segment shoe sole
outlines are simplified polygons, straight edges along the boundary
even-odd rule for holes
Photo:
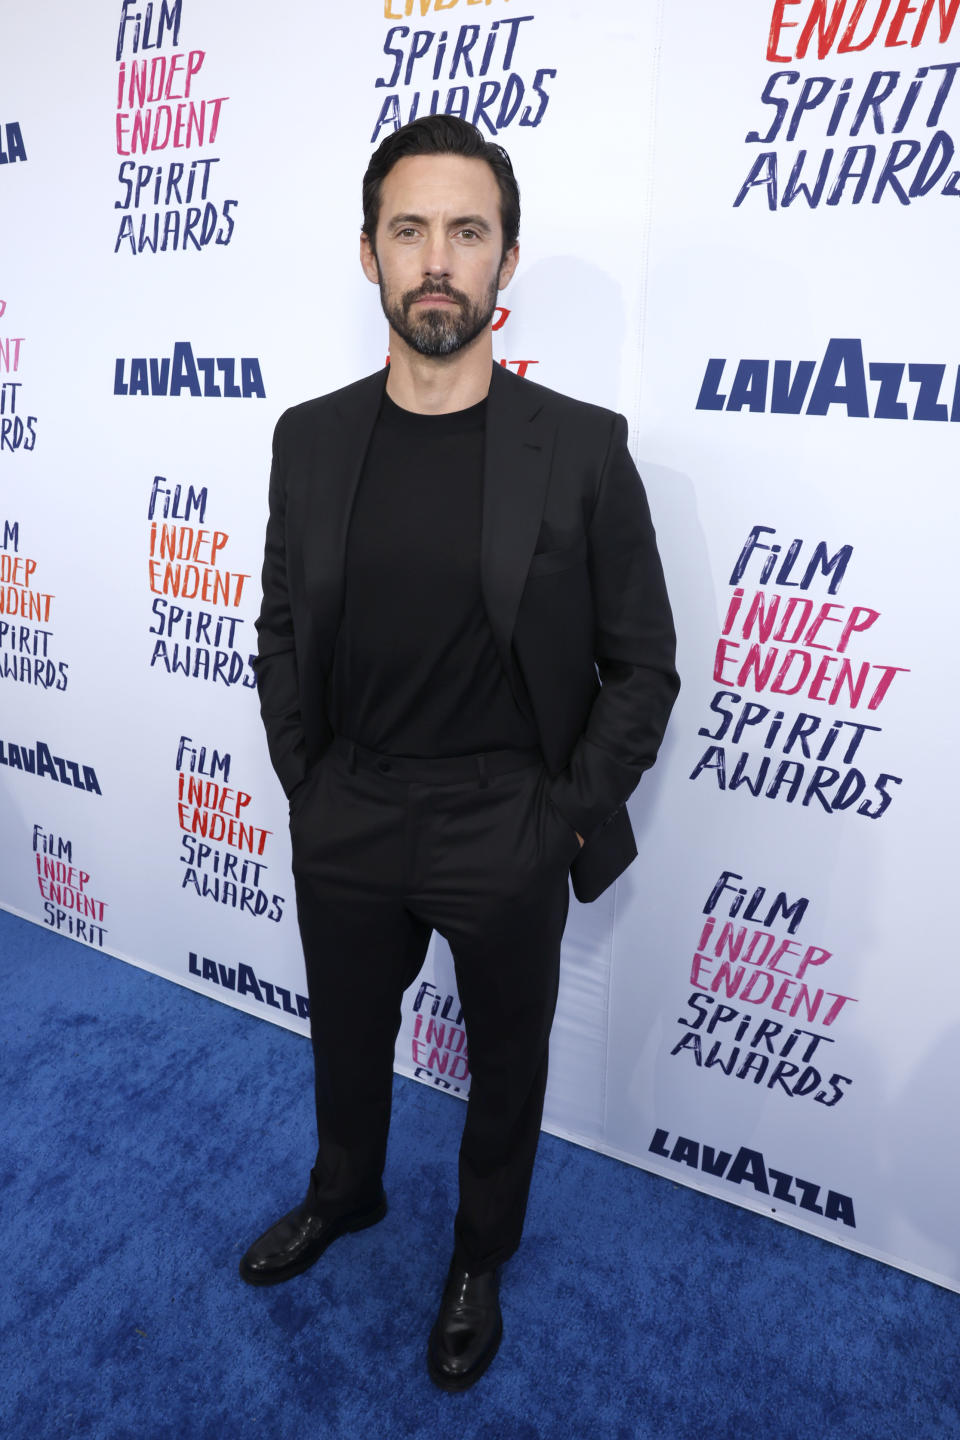
[[[387,1214],[387,1203],[385,1197],[374,1210],[343,1220],[329,1235],[318,1249],[307,1252],[296,1261],[272,1271],[261,1272],[247,1268],[243,1259],[239,1266],[239,1275],[247,1283],[256,1287],[267,1287],[283,1283],[303,1273],[319,1260],[328,1247],[345,1234],[359,1232],[380,1222]]]
[[[478,1365],[464,1375],[457,1377],[449,1376],[435,1365],[430,1351],[436,1331],[436,1325],[431,1333],[427,1359],[428,1371],[431,1379],[438,1388],[450,1393],[462,1392],[468,1389],[480,1379],[489,1367],[498,1352],[503,1333],[502,1315],[498,1324],[496,1340],[489,1352]]]

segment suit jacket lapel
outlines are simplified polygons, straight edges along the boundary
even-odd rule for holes
[[[342,610],[347,539],[351,514],[369,442],[380,409],[388,373],[386,367],[339,392],[332,400],[332,414],[319,431],[308,488],[309,501],[302,542],[310,547],[303,557],[311,614],[320,621],[320,633],[316,636],[319,667],[325,674],[331,662]]]
[[[544,413],[541,392],[494,363],[488,402],[485,451],[481,546],[481,588],[495,641],[509,677],[515,678],[512,638],[519,605],[541,524],[547,490],[555,430]]]
[[[334,404],[335,416],[341,448],[339,458],[339,489],[334,508],[329,513],[329,542],[337,557],[341,579],[345,559],[347,536],[353,504],[373,429],[382,405],[388,372],[386,367],[344,390],[336,398]]]

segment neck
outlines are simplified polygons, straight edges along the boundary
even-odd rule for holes
[[[425,357],[413,350],[391,328],[390,337],[390,363],[386,387],[387,394],[401,408],[422,414],[445,414],[468,408],[482,401],[490,389],[492,364],[492,335],[487,329],[468,346],[448,357]]]

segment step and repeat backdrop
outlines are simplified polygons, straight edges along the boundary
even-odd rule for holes
[[[41,925],[305,1035],[310,1023],[293,906],[286,803],[268,764],[252,670],[271,432],[282,409],[381,367],[388,340],[376,293],[359,271],[360,180],[372,148],[397,125],[432,110],[464,115],[511,152],[522,190],[521,265],[494,318],[494,358],[519,374],[625,413],[654,514],[678,624],[683,688],[660,760],[630,803],[641,857],[593,907],[571,906],[546,1121],[553,1132],[960,1290],[957,1181],[960,1014],[953,948],[956,687],[950,646],[960,445],[960,299],[953,275],[960,204],[960,0],[602,0],[365,0],[329,7],[298,0],[51,0],[7,8],[0,59],[0,690],[0,905]],[[469,1093],[469,1051],[448,951],[437,943],[405,1001],[397,1068],[446,1093]],[[363,1045],[363,1015],[341,1018]],[[290,1166],[309,1163],[306,1135]]]

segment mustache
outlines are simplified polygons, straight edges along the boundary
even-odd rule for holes
[[[460,306],[467,306],[469,302],[466,296],[446,283],[425,282],[415,290],[405,292],[402,298],[403,312],[407,312],[412,304],[429,295],[440,295],[452,300]]]

